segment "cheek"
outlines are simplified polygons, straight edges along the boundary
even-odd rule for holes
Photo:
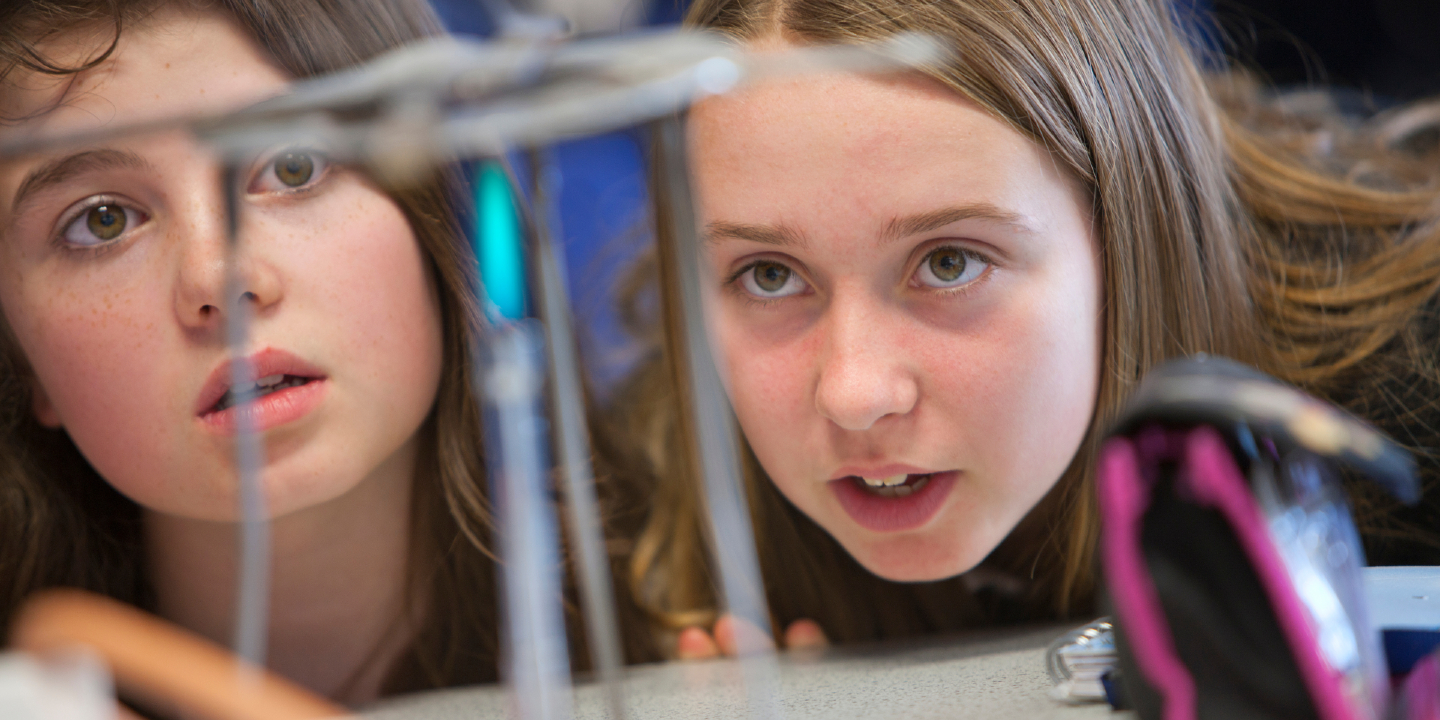
[[[963,406],[954,407],[951,422],[970,429],[962,441],[983,464],[994,485],[987,490],[1025,510],[1057,481],[1080,447],[1093,414],[1098,383],[1099,330],[1097,274],[1082,262],[1074,273],[1047,277],[1011,296],[1019,300],[1006,306],[971,341],[966,351],[944,360],[930,359],[930,376],[936,384],[935,397],[963,399]]]
[[[817,404],[816,390],[825,365],[825,348],[829,338],[821,331],[823,318],[799,311],[794,317],[765,317],[762,321],[742,323],[733,333],[725,334],[732,404],[748,445],[773,485],[798,509],[825,525],[840,511],[824,481],[839,458],[852,458],[858,437],[841,432],[822,415]],[[776,332],[776,325],[786,328]]]
[[[176,364],[159,360],[171,356],[171,306],[167,284],[154,281],[163,270],[160,257],[138,252],[118,258],[111,264],[60,281],[42,268],[18,288],[11,287],[4,297],[7,316],[50,404],[69,434],[101,473],[108,477],[153,476],[154,468],[136,469],[140,454],[131,451],[136,447],[154,447],[167,441],[165,416],[185,410],[173,388],[185,386]]]
[[[816,340],[800,328],[788,333],[773,333],[763,323],[721,312],[717,335],[722,351],[726,386],[738,419],[749,443],[778,483],[787,476],[786,462],[800,453],[773,452],[776,447],[795,449],[806,446],[811,439],[810,430],[818,421],[812,394],[815,376],[812,346]]]
[[[367,384],[374,383],[385,402],[405,406],[422,404],[428,409],[439,375],[443,344],[438,295],[422,251],[402,211],[385,196],[364,186],[355,186],[332,201],[336,204],[315,214],[320,217],[344,219],[315,224],[294,263],[304,270],[308,287],[296,290],[332,323],[334,350]]]

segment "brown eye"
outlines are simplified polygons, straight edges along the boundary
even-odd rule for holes
[[[967,260],[963,252],[953,248],[943,248],[936,251],[929,256],[928,263],[931,271],[938,280],[946,283],[953,282],[958,279],[964,274],[967,264]]]
[[[90,210],[86,217],[86,224],[91,234],[96,238],[103,241],[113,240],[124,232],[129,222],[123,208],[113,205],[100,205]]]
[[[808,287],[801,277],[786,265],[775,262],[758,262],[744,271],[740,277],[740,283],[746,292],[753,296],[766,299],[776,299],[803,293]]]
[[[274,173],[283,185],[292,188],[303,186],[312,179],[315,169],[315,162],[309,154],[300,152],[288,152],[279,156],[274,163]]]
[[[915,281],[922,285],[939,289],[954,288],[966,285],[980,278],[993,264],[985,257],[975,252],[959,247],[948,246],[938,248],[930,252],[923,260],[915,274]]]
[[[763,264],[755,267],[752,272],[757,286],[766,293],[775,293],[782,289],[791,276],[791,270],[783,265],[775,264]]]

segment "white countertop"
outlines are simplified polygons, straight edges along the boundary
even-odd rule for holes
[[[1071,625],[992,631],[917,644],[835,649],[812,655],[782,654],[778,666],[781,714],[784,720],[854,720],[973,718],[1042,720],[1133,719],[1133,713],[1115,713],[1105,704],[1068,706],[1047,697],[1051,684],[1044,667],[1044,649]],[[629,720],[688,718],[745,718],[737,662],[719,660],[638,666],[628,669],[624,690]],[[495,685],[429,692],[386,701],[362,713],[372,720],[450,720],[504,717],[504,689]],[[581,683],[574,694],[576,720],[609,719],[600,687]]]

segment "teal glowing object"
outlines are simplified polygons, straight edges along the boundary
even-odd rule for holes
[[[488,161],[481,164],[475,186],[477,208],[476,249],[483,289],[492,307],[491,311],[508,320],[518,320],[526,316],[526,280],[522,228],[510,180],[499,162]]]

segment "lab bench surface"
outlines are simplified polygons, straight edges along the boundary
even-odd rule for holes
[[[1073,626],[1031,627],[962,636],[919,644],[833,649],[809,655],[782,653],[778,665],[779,720],[858,720],[979,718],[1041,720],[1134,720],[1131,712],[1114,712],[1105,704],[1071,706],[1049,699],[1051,683],[1044,667],[1044,653],[1051,641]],[[643,665],[627,669],[624,685],[625,707],[629,720],[692,718],[722,719],[747,717],[739,683],[740,667],[732,660]],[[450,720],[506,717],[504,689],[494,685],[423,693],[380,703],[362,714],[368,720]],[[591,682],[576,686],[575,720],[599,720],[610,718],[602,688]]]

